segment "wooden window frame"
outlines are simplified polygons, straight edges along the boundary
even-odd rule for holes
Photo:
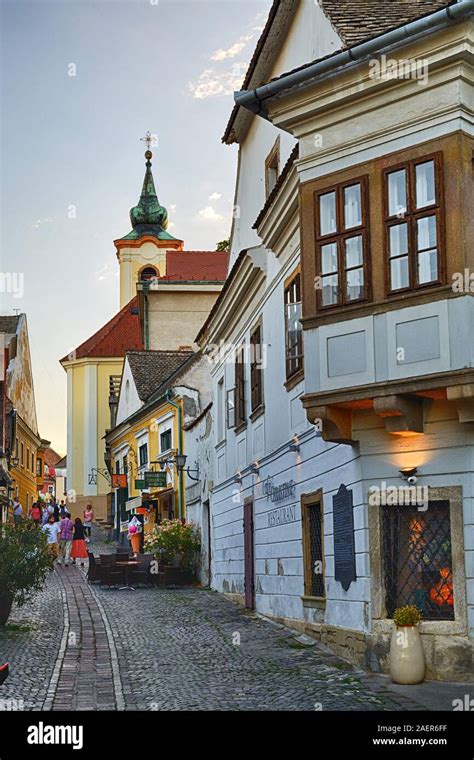
[[[336,243],[338,268],[337,272],[339,293],[337,303],[324,305],[322,301],[322,289],[316,289],[316,299],[317,311],[322,312],[350,307],[356,304],[367,302],[371,300],[370,232],[369,225],[369,175],[362,175],[324,188],[314,193],[315,214],[315,239],[316,277],[322,278],[321,248],[325,245]],[[345,268],[344,263],[344,241],[359,235],[362,237],[362,267],[364,278],[364,293],[361,298],[346,300],[346,278],[347,272],[361,267],[355,267]],[[344,214],[344,190],[357,184],[361,185],[361,197],[362,225],[345,230],[343,226]],[[320,235],[320,197],[332,193],[336,193],[336,232]]]
[[[242,344],[236,349],[235,356],[235,432],[238,433],[245,428],[247,423],[246,414],[245,371],[245,346]]]
[[[323,491],[321,489],[315,492],[301,495],[301,510],[303,557],[304,581],[304,599],[312,600],[326,603],[326,585],[324,535],[324,510]],[[314,596],[312,593],[312,580],[311,547],[309,531],[310,527],[309,523],[308,510],[315,505],[319,505],[320,512],[321,532],[321,558],[323,570],[322,579],[323,596]]]
[[[160,455],[164,453],[168,452],[172,450],[173,442],[173,431],[171,427],[168,427],[163,430],[159,432],[159,443]],[[166,435],[169,434],[170,441],[170,445],[166,450],[162,446],[162,436]]]
[[[251,412],[250,419],[252,421],[264,411],[264,397],[263,374],[262,358],[263,330],[262,320],[260,319],[254,326],[250,335],[250,347],[251,355],[250,362]]]
[[[293,303],[300,303],[302,313],[302,279],[300,266],[296,271],[285,281],[284,288],[284,302],[285,312],[284,316],[285,324],[285,366],[286,380],[291,381],[297,375],[302,379],[304,371],[304,358],[303,335],[303,329],[300,323],[299,338],[296,345],[300,352],[295,357],[289,354],[288,335],[288,321],[287,306]],[[298,287],[300,301],[291,301],[287,300],[287,294],[289,294],[294,286],[297,279],[299,279]],[[296,362],[295,368],[290,370],[292,360]]]
[[[265,160],[265,197],[268,198],[278,180],[280,172],[280,137],[278,136],[273,146]],[[276,162],[276,173],[275,182],[272,187],[270,187],[268,174],[269,170]]]
[[[395,297],[400,294],[418,291],[438,286],[445,283],[446,260],[445,245],[445,211],[443,177],[443,152],[437,152],[402,162],[386,168],[383,172],[383,199],[384,233],[385,285],[386,297]],[[438,279],[425,283],[419,284],[417,272],[418,266],[417,235],[416,228],[418,219],[430,217],[436,216]],[[392,290],[391,286],[390,247],[389,236],[391,227],[396,226],[406,222],[408,227],[408,263],[409,287]],[[421,209],[416,209],[416,166],[434,161],[435,173],[435,181],[436,203]],[[404,216],[389,215],[389,204],[388,176],[400,170],[406,170],[406,186],[407,210]],[[394,258],[403,258],[403,255]]]
[[[148,465],[149,461],[148,443],[146,440],[145,442],[140,444],[138,447],[138,459],[139,469]],[[142,451],[146,446],[146,460],[143,462],[141,461],[142,457],[141,453]]]

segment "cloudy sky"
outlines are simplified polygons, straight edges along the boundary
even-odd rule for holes
[[[66,441],[66,375],[57,360],[86,339],[119,309],[118,270],[113,240],[129,232],[128,210],[137,202],[144,173],[143,144],[140,140],[147,130],[158,135],[153,164],[159,200],[169,209],[172,234],[184,240],[187,249],[211,249],[230,232],[237,149],[219,142],[233,104],[232,92],[240,87],[249,60],[272,1],[268,0],[33,0],[0,0],[2,13],[1,241],[1,273],[11,273],[14,293],[0,291],[1,314],[11,314],[15,308],[27,312],[40,433],[64,454]]]

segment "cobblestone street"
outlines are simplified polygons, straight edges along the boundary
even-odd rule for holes
[[[11,676],[2,688],[0,709],[51,710],[291,710],[390,710],[421,709],[420,705],[403,695],[396,695],[374,679],[353,668],[313,641],[243,610],[217,593],[201,589],[152,589],[121,590],[89,585],[81,568],[56,568],[33,603],[13,612],[8,626],[0,634],[0,656],[11,663]]]

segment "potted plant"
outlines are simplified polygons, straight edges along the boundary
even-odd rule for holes
[[[396,609],[393,616],[394,626],[391,637],[390,656],[390,672],[393,682],[401,684],[416,684],[424,681],[425,671],[425,658],[419,630],[419,624],[422,619],[422,614],[416,606],[407,605]]]
[[[145,549],[156,556],[159,562],[159,569],[165,573],[166,583],[180,584],[191,582],[195,568],[200,545],[199,529],[191,523],[184,523],[178,519],[171,520],[165,519],[159,525],[155,525],[145,536]]]
[[[34,594],[42,589],[46,577],[51,567],[51,556],[45,535],[29,520],[24,520],[15,526],[7,524],[0,527],[0,625],[5,625],[10,614],[14,602],[21,607],[30,600]]]

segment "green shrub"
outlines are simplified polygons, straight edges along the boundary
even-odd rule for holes
[[[19,606],[23,606],[42,588],[51,566],[51,555],[45,536],[32,521],[24,520],[15,526],[8,524],[0,526],[0,589],[3,600],[4,607],[8,605],[9,600]]]

